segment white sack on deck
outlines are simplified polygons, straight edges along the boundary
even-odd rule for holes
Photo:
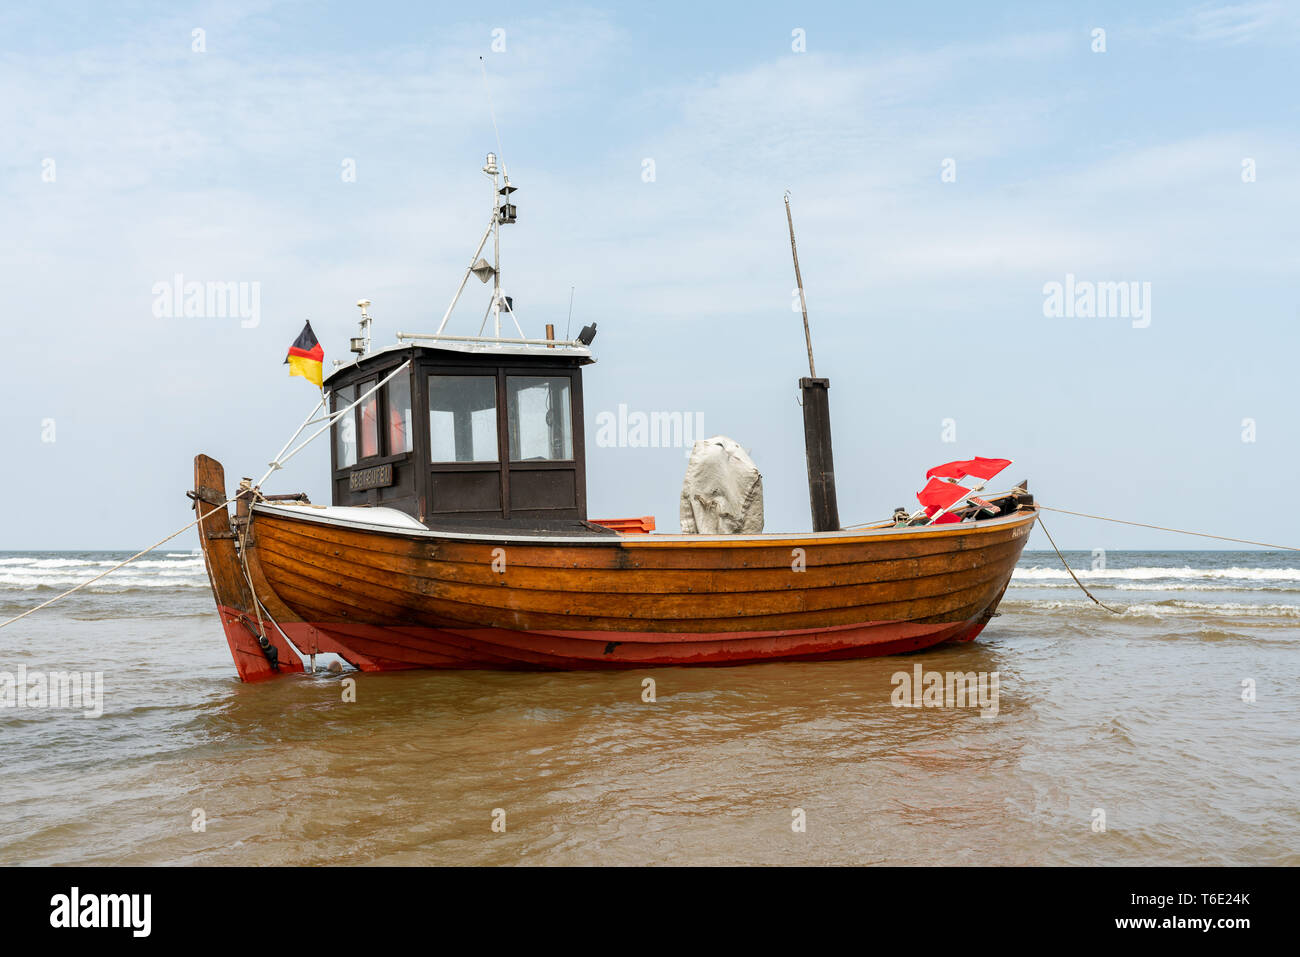
[[[742,447],[724,435],[694,442],[683,485],[680,506],[681,532],[688,534],[756,534],[762,532],[764,523],[762,481],[760,472]]]

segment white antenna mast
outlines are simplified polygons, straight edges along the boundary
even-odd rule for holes
[[[501,278],[499,226],[516,222],[517,211],[510,198],[516,187],[511,184],[501,154],[501,140],[488,87],[485,63],[481,56],[480,62],[491,119],[498,146],[497,153],[488,153],[482,172],[492,179],[493,203],[491,219],[455,294],[444,315],[435,335],[442,334],[471,274],[486,283],[490,277],[493,281],[493,294],[479,331],[481,337],[489,317],[493,319],[494,338],[501,339],[501,309],[505,308],[515,325],[521,339],[526,338],[514,311],[511,299],[503,294]],[[480,255],[489,238],[493,239],[493,261],[490,265]],[[504,176],[504,184],[497,178]]]
[[[498,147],[497,155],[501,158],[503,172],[505,171],[504,156],[501,140],[489,89],[484,58],[480,56],[480,63],[485,92],[488,103],[491,120]],[[508,173],[506,179],[508,183]]]

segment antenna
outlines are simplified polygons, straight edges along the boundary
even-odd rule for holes
[[[571,286],[571,295],[569,307],[568,319],[566,322],[566,333],[565,337],[568,341],[570,337],[569,335],[571,324],[575,286]]]
[[[811,378],[816,378],[812,344],[804,291],[799,264],[790,203],[790,191],[786,190],[784,196],[785,207],[787,214],[794,267],[802,312],[810,372]]]
[[[485,62],[484,58],[480,55],[480,63],[486,97],[488,102],[489,111],[498,147],[497,155],[501,158],[502,169],[504,173],[507,168],[504,162],[504,156],[499,131],[496,120],[488,83]],[[508,173],[506,179],[508,185]]]
[[[513,224],[516,220],[516,208],[511,201],[511,195],[516,189],[510,181],[504,159],[499,130],[487,80],[485,60],[480,56],[480,64],[489,111],[498,147],[496,155],[489,153],[483,172],[492,178],[493,198],[493,213],[490,227],[493,240],[493,293],[489,311],[494,323],[494,334],[496,338],[501,338],[501,309],[504,304],[522,339],[524,334],[512,307],[510,299],[504,296],[501,283],[499,228],[503,224]],[[498,172],[504,178],[503,186],[498,180]],[[501,169],[496,168],[499,160]]]
[[[492,192],[492,208],[489,222],[456,291],[451,300],[434,335],[441,336],[472,274],[485,284],[490,280],[493,285],[491,298],[479,331],[481,337],[490,317],[493,322],[493,337],[501,339],[501,313],[503,308],[512,320],[521,339],[526,338],[515,312],[512,299],[504,294],[501,281],[500,240],[499,227],[517,222],[517,208],[512,201],[512,194],[518,189],[510,181],[501,153],[501,140],[488,85],[484,58],[480,56],[480,63],[489,110],[498,148],[497,152],[488,152],[482,171],[490,180]],[[492,263],[480,257],[490,238],[493,244]]]

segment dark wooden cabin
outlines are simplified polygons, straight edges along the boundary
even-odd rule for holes
[[[409,358],[411,365],[333,426],[331,461],[333,505],[392,507],[427,523],[474,521],[489,524],[505,521],[544,525],[552,520],[585,522],[587,516],[581,367],[594,361],[586,349],[496,345],[480,349],[441,343],[431,346],[404,343],[361,357],[338,368],[325,380],[334,412],[346,407]]]

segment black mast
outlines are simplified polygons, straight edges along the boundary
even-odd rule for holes
[[[802,398],[810,503],[814,532],[835,531],[840,529],[835,484],[828,393],[830,380],[816,377],[810,330],[793,226],[789,196],[787,191],[785,201],[795,272],[800,298],[808,357],[810,376],[800,378],[799,382]]]

